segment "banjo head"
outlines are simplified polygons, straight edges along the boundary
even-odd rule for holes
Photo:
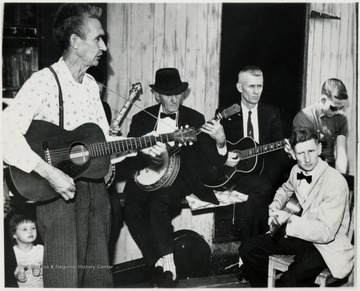
[[[160,188],[168,187],[173,183],[177,176],[180,168],[180,156],[176,154],[170,156],[170,158],[167,154],[164,158],[164,163],[160,166],[147,167],[135,173],[135,182],[138,186],[138,187],[144,191],[154,191]]]

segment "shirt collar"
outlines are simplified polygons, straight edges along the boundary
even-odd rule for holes
[[[160,104],[160,108],[158,116],[159,118],[161,113],[165,113],[164,110],[163,106],[164,105]],[[176,117],[177,118],[179,110],[176,112],[175,111]]]
[[[315,105],[316,115],[320,118],[326,117],[326,115],[322,112],[320,104],[321,101],[319,100]]]
[[[74,78],[65,62],[63,58],[64,57],[60,57],[59,62],[58,60],[59,67],[59,71],[63,72],[63,74],[65,74],[68,79],[69,80],[70,80],[79,84],[81,84],[82,83],[78,83]]]
[[[306,176],[312,176],[316,173],[318,168],[319,168],[319,160],[317,164],[315,167],[312,171],[306,172],[304,170],[300,169],[300,173],[301,172]],[[320,160],[320,157],[319,158]]]
[[[245,112],[251,111],[253,113],[257,112],[258,104],[258,103],[250,110],[247,108],[242,99],[241,101],[241,105],[243,109],[243,111],[247,111]]]

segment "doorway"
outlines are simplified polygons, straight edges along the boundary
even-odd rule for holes
[[[307,30],[307,3],[224,3],[222,13],[222,33],[220,63],[220,81],[219,106],[224,107],[240,101],[240,95],[235,86],[238,80],[238,74],[242,67],[249,65],[256,65],[264,72],[264,88],[261,99],[265,103],[275,106],[280,109],[285,137],[289,137],[292,129],[292,121],[297,112],[301,109],[301,104],[303,93],[303,84],[306,60],[305,54]],[[220,207],[215,213],[215,228],[214,243],[221,243],[241,240],[241,230],[231,222],[234,218],[233,207]]]
[[[282,115],[285,136],[290,136],[292,119],[301,108],[302,91],[305,68],[305,48],[307,9],[307,3],[224,3],[222,14],[222,32],[220,64],[220,97],[219,102],[220,106],[227,106],[239,101],[240,95],[236,89],[237,77],[241,68],[247,65],[254,65],[260,67],[264,74],[264,89],[261,101],[278,107]]]

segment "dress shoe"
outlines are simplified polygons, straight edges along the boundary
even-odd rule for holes
[[[239,267],[238,277],[239,283],[244,284],[250,283],[249,282],[249,280],[247,276],[246,271],[244,267],[244,265],[243,265]]]
[[[163,274],[161,281],[160,280],[158,288],[175,288],[178,282],[178,280],[173,280],[173,273],[170,271],[165,271]]]
[[[159,287],[159,285],[162,279],[163,275],[163,267],[159,266],[155,267],[152,273],[151,279],[151,283],[155,288]]]

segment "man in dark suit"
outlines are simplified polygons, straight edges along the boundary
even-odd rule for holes
[[[176,283],[176,267],[174,263],[174,243],[172,218],[181,211],[181,203],[185,196],[193,193],[201,199],[216,203],[218,202],[212,190],[205,188],[202,182],[202,174],[207,171],[201,170],[201,165],[205,164],[210,152],[207,144],[210,138],[208,135],[202,134],[197,137],[197,141],[191,146],[183,146],[177,155],[181,162],[178,174],[174,176],[173,182],[168,184],[164,187],[157,187],[157,183],[168,174],[160,171],[165,166],[169,164],[169,153],[175,144],[169,143],[165,144],[160,143],[150,148],[140,151],[131,164],[134,171],[138,171],[134,179],[128,179],[125,189],[126,196],[125,207],[125,221],[132,236],[142,252],[147,266],[155,266],[153,282],[154,286],[163,287],[174,287]],[[174,68],[163,68],[156,71],[155,84],[150,86],[156,99],[159,104],[145,109],[134,116],[132,120],[128,136],[135,137],[154,132],[161,134],[169,133],[182,126],[188,125],[197,129],[205,123],[204,116],[197,111],[181,105],[184,94],[188,87],[188,83],[181,81],[178,70]],[[151,175],[147,178],[146,173],[156,173],[159,169],[159,178],[156,182],[147,184],[148,180],[152,179]],[[226,160],[226,155],[217,155],[213,163],[223,164]],[[155,187],[150,191],[144,189],[143,185]],[[174,166],[175,170],[178,165],[176,161]]]
[[[230,119],[221,120],[221,124],[213,121],[204,125],[202,131],[209,134],[215,139],[217,143],[224,146],[224,151],[228,152],[226,161],[224,165],[232,167],[236,166],[241,170],[241,164],[240,159],[237,153],[232,150],[243,150],[248,148],[237,148],[237,146],[230,146],[243,138],[251,139],[261,145],[284,140],[284,136],[280,116],[279,109],[261,102],[260,99],[263,89],[263,72],[257,67],[253,66],[249,66],[242,69],[239,73],[238,82],[236,86],[241,95],[241,114],[234,116]],[[264,167],[261,175],[252,172],[246,175],[240,174],[235,174],[228,184],[233,189],[248,195],[248,200],[243,204],[237,204],[234,211],[235,223],[242,232],[242,239],[246,240],[260,233],[265,233],[268,229],[268,206],[272,199],[274,194],[274,187],[278,185],[284,177],[283,173],[286,165],[289,159],[283,150],[278,151],[264,155]],[[247,279],[242,269],[239,278],[241,282],[246,283]],[[217,129],[223,127],[225,134],[221,135]],[[213,136],[211,132],[216,132],[218,136]],[[260,156],[257,164],[261,166]],[[222,111],[218,109],[217,112]]]

